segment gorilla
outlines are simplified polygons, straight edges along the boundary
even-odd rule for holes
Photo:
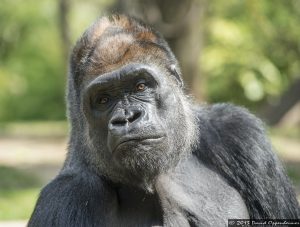
[[[67,106],[71,129],[67,157],[59,175],[42,190],[28,225],[29,227],[68,226],[111,226],[115,227],[138,226],[227,226],[229,218],[276,219],[282,218],[295,219],[300,218],[299,205],[292,187],[279,160],[274,153],[264,130],[262,122],[245,109],[230,104],[198,105],[186,94],[178,63],[166,42],[160,34],[139,20],[123,15],[115,15],[99,19],[86,30],[75,46],[71,55],[67,92]]]

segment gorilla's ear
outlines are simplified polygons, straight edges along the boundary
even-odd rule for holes
[[[180,88],[184,88],[184,83],[181,77],[176,68],[176,65],[174,64],[170,66],[170,70],[172,74],[173,75],[174,75],[177,80],[178,84]]]

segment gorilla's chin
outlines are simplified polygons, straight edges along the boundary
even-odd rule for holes
[[[116,148],[113,153],[113,159],[118,169],[122,172],[126,172],[126,176],[130,176],[129,179],[130,182],[136,184],[144,184],[149,185],[159,174],[164,172],[172,166],[173,161],[171,156],[172,152],[169,150],[167,138],[161,137],[160,138],[150,139],[136,140],[132,140],[122,143],[118,146]]]

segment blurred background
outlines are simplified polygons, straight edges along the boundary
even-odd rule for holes
[[[67,144],[68,125],[65,110],[65,86],[69,51],[82,32],[99,16],[119,12],[133,15],[149,23],[163,34],[178,58],[181,65],[188,92],[200,103],[230,102],[247,107],[267,123],[267,129],[276,151],[283,162],[294,185],[300,201],[300,31],[299,27],[300,17],[300,1],[296,0],[283,1],[237,0],[227,1],[205,0],[41,0],[1,0],[0,7],[0,226],[24,226],[31,213],[41,187],[57,174],[65,156]]]

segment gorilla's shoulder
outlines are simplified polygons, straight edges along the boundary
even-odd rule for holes
[[[262,121],[253,114],[249,112],[246,108],[227,103],[219,103],[221,104],[216,104],[208,106],[199,106],[196,111],[197,118],[200,125],[201,130],[201,125],[205,127],[211,127],[215,130],[219,131],[223,134],[233,134],[233,135],[241,133],[244,135],[249,134],[264,134],[264,125]]]
[[[62,173],[60,174],[44,187],[41,193],[41,196],[50,197],[53,201],[53,198],[58,198],[60,199],[69,197],[65,196],[70,192],[77,194],[76,198],[81,198],[85,197],[87,190],[88,192],[97,191],[102,191],[105,186],[105,182],[100,179],[100,178],[95,176],[87,171],[77,172],[79,171],[62,171]],[[75,188],[77,190],[72,191]]]
[[[251,217],[294,218],[299,216],[298,211],[299,209],[291,186],[287,177],[284,173],[283,168],[279,161],[277,156],[273,151],[271,144],[265,132],[262,121],[260,120],[244,108],[235,106],[231,104],[215,104],[217,105],[199,107],[196,112],[199,130],[199,137],[197,145],[193,152],[201,162],[217,172],[226,179],[229,184],[239,191],[246,203]]]
[[[33,213],[28,226],[95,226],[94,223],[100,223],[100,227],[103,220],[101,220],[101,215],[108,206],[116,200],[112,190],[109,187],[105,181],[96,176],[85,171],[81,172],[63,171],[47,185],[42,190],[35,209]],[[85,223],[81,225],[77,223]],[[107,209],[112,209],[111,207]]]
[[[246,145],[251,146],[255,145],[260,146],[268,144],[268,139],[267,139],[263,122],[245,108],[233,105],[233,104],[222,103],[220,104],[216,104],[209,106],[199,106],[196,111],[199,129],[200,138],[199,141],[201,145],[205,144],[209,146],[213,146],[218,145],[228,147],[239,147],[244,150]]]

